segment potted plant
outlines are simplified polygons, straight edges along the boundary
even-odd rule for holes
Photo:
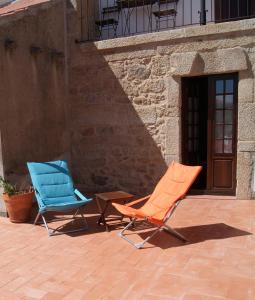
[[[29,219],[33,203],[34,192],[31,187],[27,190],[17,190],[16,187],[2,177],[0,175],[0,185],[3,189],[3,193],[2,197],[5,203],[9,217],[11,222],[17,223],[21,223],[25,222]]]

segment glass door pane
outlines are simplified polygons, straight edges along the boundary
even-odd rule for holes
[[[214,148],[215,153],[228,153],[228,154],[233,152],[233,142],[232,144],[233,136],[233,132],[234,114],[233,110],[234,104],[233,106],[234,98],[234,79],[222,79],[216,80],[215,87],[215,111],[214,134],[214,141],[215,147]]]

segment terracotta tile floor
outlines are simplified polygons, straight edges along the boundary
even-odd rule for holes
[[[200,199],[186,199],[178,208],[171,224],[190,240],[190,244],[184,244],[166,233],[162,232],[146,245],[145,249],[137,250],[116,235],[121,226],[114,225],[110,233],[105,232],[96,225],[96,208],[92,205],[87,207],[90,230],[79,235],[62,235],[48,238],[44,228],[27,224],[11,224],[7,218],[0,218],[0,300],[31,299],[62,299],[66,300],[91,299],[123,299],[170,300],[174,299],[193,300],[221,300],[225,299],[250,300],[255,299],[255,215],[255,202],[249,201]],[[141,238],[145,233],[132,236],[136,239]]]

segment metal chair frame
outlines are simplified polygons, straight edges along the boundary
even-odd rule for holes
[[[134,227],[136,219],[138,218],[133,218],[128,224],[118,235],[125,240],[138,249],[144,248],[143,247],[146,242],[147,242],[154,236],[159,232],[163,230],[186,243],[188,241],[185,237],[168,225],[166,224],[168,221],[173,215],[177,207],[180,203],[182,199],[179,199],[169,211],[163,221],[164,225],[157,225],[157,227],[155,231],[149,236],[141,242],[140,243],[136,243],[125,236],[124,232],[132,226]],[[149,197],[144,197],[146,198],[139,199],[136,203],[143,201]],[[141,219],[148,222],[147,218],[143,219]],[[135,204],[134,201],[133,204]]]
[[[46,229],[49,236],[58,235],[68,233],[72,233],[88,229],[88,225],[81,209],[92,200],[87,198],[78,190],[74,188],[70,172],[66,161],[62,160],[56,160],[58,161],[45,162],[41,163],[29,162],[27,164],[32,181],[39,210],[33,224],[37,224],[40,217],[42,218],[42,223]],[[72,218],[56,218],[49,221],[54,222],[54,221],[71,220],[71,221],[61,225],[54,229],[49,227],[46,218],[46,214],[49,212],[62,213],[74,211]],[[59,231],[71,222],[73,224],[78,214],[80,214],[81,218],[85,225],[80,228],[71,230]],[[46,177],[40,177],[40,175],[44,175]],[[54,180],[55,175],[58,179]]]
[[[72,218],[56,218],[51,220],[47,222],[45,216],[46,212],[44,213],[40,213],[39,211],[34,221],[34,225],[41,224],[43,224],[46,229],[49,236],[61,235],[62,234],[79,232],[84,231],[88,229],[88,224],[86,219],[84,215],[81,210],[82,207],[79,207],[74,213]],[[74,223],[75,220],[78,213],[80,213],[81,217],[85,224],[85,227],[84,227],[77,229],[65,231],[58,231],[62,228],[70,223]],[[56,221],[63,221],[66,220],[72,220],[54,229],[49,227],[48,224],[48,223]],[[40,217],[41,217],[43,221],[42,223],[38,223],[38,221]]]

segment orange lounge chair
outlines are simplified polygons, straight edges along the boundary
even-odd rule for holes
[[[186,166],[173,161],[166,172],[157,185],[153,193],[146,197],[134,201],[125,205],[113,203],[113,206],[122,214],[131,218],[130,223],[118,234],[138,249],[143,247],[145,243],[161,230],[165,230],[181,240],[187,242],[186,238],[166,224],[181,201],[200,172],[202,168],[201,166]],[[140,243],[135,243],[127,238],[124,233],[130,226],[134,226],[136,219],[141,219],[157,226],[157,228],[153,233]],[[131,207],[135,204],[146,200],[147,198],[148,200],[141,208],[137,209]]]

